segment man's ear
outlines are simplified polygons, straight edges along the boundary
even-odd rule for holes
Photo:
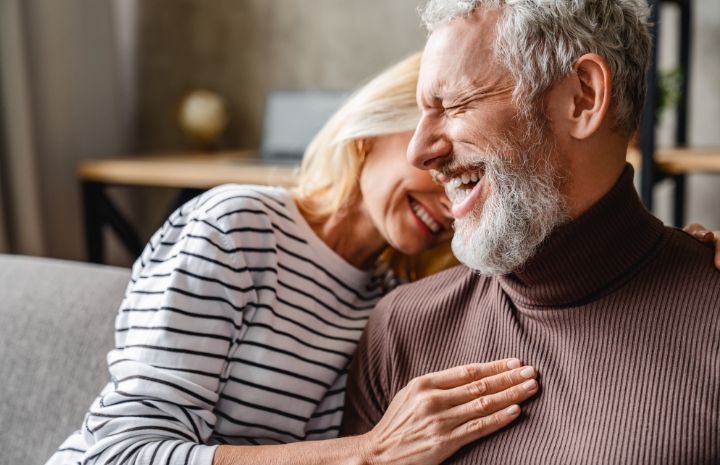
[[[610,106],[612,90],[612,78],[610,69],[606,61],[597,54],[585,54],[576,61],[573,68],[575,72],[570,80],[571,90],[571,97],[569,112],[565,115],[569,116],[569,135],[576,139],[586,139],[597,131],[607,116]]]

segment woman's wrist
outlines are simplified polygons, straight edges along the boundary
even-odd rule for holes
[[[354,449],[357,451],[355,455],[359,458],[359,465],[384,465],[378,452],[376,443],[371,434],[372,433],[366,433],[361,435],[345,438],[348,439],[354,439],[355,443]]]

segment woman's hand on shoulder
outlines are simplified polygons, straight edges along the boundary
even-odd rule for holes
[[[683,230],[702,242],[713,242],[715,247],[715,253],[714,264],[720,271],[720,230],[712,232],[698,223],[692,223],[683,228]]]
[[[518,418],[520,411],[518,404],[537,393],[536,370],[532,367],[523,367],[518,359],[507,359],[488,363],[465,365],[415,378],[395,396],[380,422],[368,433],[364,434],[363,445],[367,463],[378,464],[414,464],[437,465],[449,457],[464,445],[499,430]]]

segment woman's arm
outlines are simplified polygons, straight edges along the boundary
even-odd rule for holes
[[[116,348],[108,354],[108,366],[113,381],[91,407],[83,426],[83,436],[88,447],[83,464],[122,464],[179,463],[210,464],[216,447],[204,445],[212,433],[216,420],[214,411],[222,378],[243,321],[243,311],[253,284],[241,253],[233,253],[236,245],[211,216],[198,212],[191,203],[178,210],[154,236],[133,268],[132,277],[116,320]]]
[[[381,420],[370,432],[362,435],[331,440],[304,442],[284,445],[262,446],[220,446],[216,451],[212,465],[231,465],[245,463],[257,465],[273,464],[314,465],[352,464],[395,465],[437,465],[466,444],[498,430],[518,417],[520,410],[517,404],[537,393],[536,371],[531,367],[523,367],[518,359],[509,359],[490,363],[468,365],[422,376],[413,380],[395,396]]]

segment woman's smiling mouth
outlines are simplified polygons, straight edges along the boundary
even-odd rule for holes
[[[429,231],[433,236],[443,230],[443,228],[426,207],[410,196],[407,197],[411,208],[415,216]]]

